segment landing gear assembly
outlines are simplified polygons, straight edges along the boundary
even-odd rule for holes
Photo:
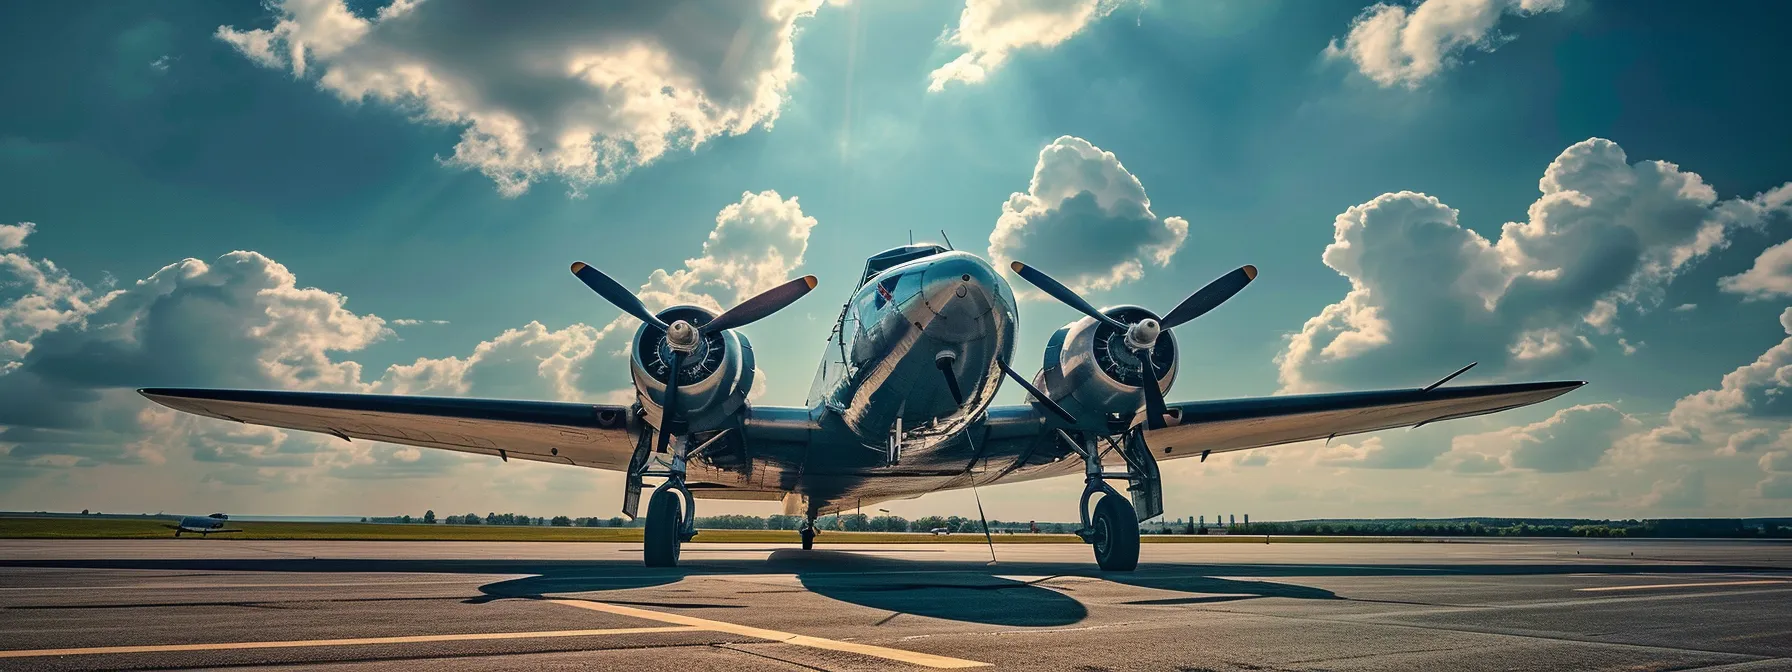
[[[663,469],[648,469],[649,447],[647,435],[643,434],[627,477],[624,512],[633,517],[638,507],[643,478],[651,476],[664,477],[665,481],[654,490],[648,502],[648,512],[644,530],[644,562],[647,567],[676,567],[682,544],[695,536],[695,500],[685,483],[688,440],[682,437],[673,439],[670,463]]]
[[[670,480],[655,491],[649,503],[649,509],[644,531],[644,564],[649,567],[676,567],[683,543],[695,535],[694,516],[686,512],[694,512],[694,500],[682,483],[676,486]]]
[[[803,550],[813,550],[814,540],[818,532],[814,525],[814,520],[806,517],[799,530]]]
[[[1082,457],[1085,463],[1085,488],[1080,500],[1081,528],[1075,533],[1092,546],[1099,566],[1103,571],[1133,571],[1137,566],[1140,549],[1139,522],[1162,514],[1162,489],[1156,462],[1143,441],[1142,431],[1135,427],[1119,440],[1087,434],[1074,435],[1057,429],[1060,440]],[[1102,464],[1102,443],[1125,460],[1126,472],[1106,472]],[[1129,482],[1130,502],[1105,481],[1123,478]]]

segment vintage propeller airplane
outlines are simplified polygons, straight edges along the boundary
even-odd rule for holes
[[[813,546],[816,516],[946,490],[1082,473],[1086,483],[1079,504],[1082,536],[1104,570],[1132,570],[1139,560],[1139,522],[1163,513],[1158,461],[1375,431],[1492,413],[1549,400],[1585,384],[1577,381],[1442,387],[1461,370],[1424,388],[1168,403],[1163,399],[1177,376],[1179,349],[1171,330],[1209,312],[1245,288],[1257,275],[1251,265],[1226,273],[1163,315],[1135,305],[1098,309],[1040,270],[1015,261],[1017,275],[1085,316],[1055,331],[1045,349],[1042,369],[1029,381],[1012,368],[1017,302],[1007,282],[986,260],[930,243],[893,248],[868,259],[859,283],[835,323],[805,407],[759,406],[747,401],[757,366],[742,328],[797,301],[817,285],[812,275],[777,286],[717,315],[696,306],[674,306],[652,313],[633,293],[592,266],[575,262],[571,271],[607,301],[643,322],[634,335],[630,367],[637,399],[628,405],[244,390],[144,388],[139,393],[169,408],[220,419],[409,445],[620,471],[627,475],[622,511],[636,517],[645,478],[663,479],[649,498],[643,555],[648,566],[674,566],[682,543],[695,536],[695,499],[783,501],[785,513],[803,516],[802,547]],[[1031,395],[1027,405],[992,405],[1005,376]],[[1130,497],[1121,497],[1108,480],[1126,480]]]
[[[241,529],[227,528],[225,527],[228,516],[222,513],[215,513],[208,516],[183,516],[177,524],[164,526],[174,530],[174,537],[179,537],[184,533],[196,533],[204,537],[212,533],[226,533],[241,532]]]

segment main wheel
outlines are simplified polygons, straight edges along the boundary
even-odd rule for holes
[[[644,564],[649,567],[676,567],[680,552],[682,523],[681,496],[675,490],[667,489],[656,492],[650,499],[647,519],[644,530]]]
[[[1101,496],[1095,508],[1092,523],[1094,529],[1093,544],[1096,559],[1100,568],[1106,571],[1131,571],[1136,568],[1140,549],[1139,529],[1135,511],[1131,504],[1122,496]]]
[[[804,550],[812,550],[817,532],[812,527],[805,527],[800,530],[801,543]]]

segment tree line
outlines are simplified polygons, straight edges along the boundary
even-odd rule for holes
[[[1408,521],[1320,521],[1268,522],[1227,526],[1227,532],[1233,534],[1301,535],[1312,536],[1454,536],[1499,537],[1694,538],[1792,538],[1792,525],[1776,520],[1745,521],[1740,519],[1666,519],[1662,520],[1567,520],[1538,522],[1522,520]]]
[[[1443,520],[1327,520],[1233,524],[1222,527],[1229,534],[1323,536],[1607,537],[1657,537],[1792,538],[1792,519],[1675,519],[1653,520],[1504,519],[1498,518]],[[362,518],[362,522],[408,524],[483,525],[573,527],[642,527],[645,519],[628,520],[622,517],[534,517],[513,513],[450,515],[439,519],[431,509],[418,518],[410,515]],[[855,513],[817,518],[815,526],[825,531],[982,533],[980,519],[957,516],[928,516],[910,520],[896,515],[871,516]],[[793,515],[761,516],[726,514],[696,518],[698,529],[759,530],[798,530],[804,517]],[[1022,533],[1071,534],[1079,525],[1075,523],[989,520],[991,533]],[[1210,530],[1198,527],[1193,519],[1148,523],[1143,531],[1148,534],[1206,534]]]
[[[642,527],[645,518],[630,520],[621,517],[535,517],[519,514],[490,512],[482,516],[475,513],[438,517],[432,509],[419,517],[410,515],[361,518],[362,522],[393,524],[430,524],[573,527]],[[819,517],[815,525],[823,530],[886,532],[914,532],[981,533],[982,527],[978,519],[958,516],[929,516],[912,520],[892,515],[871,517],[861,513]],[[760,516],[726,514],[696,518],[697,527],[705,529],[779,530],[800,530],[804,517],[794,515]],[[1070,533],[1076,525],[1064,523],[1016,523],[993,520],[989,523],[992,530],[1004,532],[1030,531],[1036,526],[1041,533]]]

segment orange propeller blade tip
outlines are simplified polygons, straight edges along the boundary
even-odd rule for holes
[[[1254,280],[1258,273],[1257,268],[1253,265],[1246,265],[1242,267],[1242,269],[1246,275],[1247,279]]]
[[[583,270],[586,266],[588,265],[581,261],[574,261],[571,266],[571,271],[576,274]]]
[[[1011,263],[1011,268],[1017,273],[1021,272],[1025,268],[1025,264],[1019,261],[1015,261]]]
[[[802,278],[809,289],[814,289],[818,284],[818,278],[813,275],[807,275]]]

